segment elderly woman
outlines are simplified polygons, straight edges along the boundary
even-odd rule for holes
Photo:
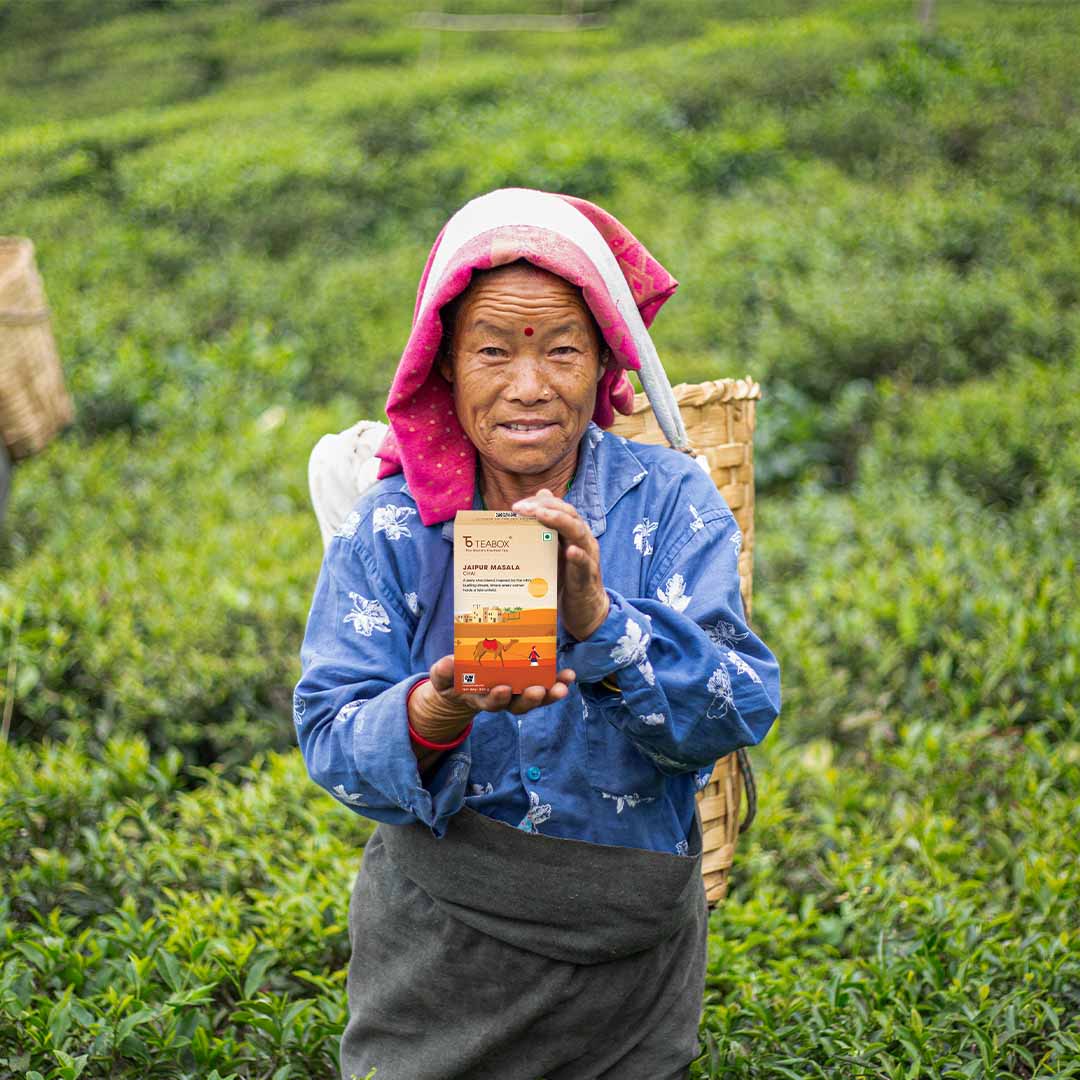
[[[382,478],[363,496],[330,542],[315,590],[294,701],[299,743],[311,777],[349,808],[380,823],[367,845],[350,904],[349,1020],[341,1042],[341,1073],[380,1080],[682,1078],[697,1054],[706,962],[707,918],[695,797],[721,755],[761,740],[780,711],[779,671],[773,654],[746,625],[736,569],[741,535],[726,502],[693,459],[673,449],[629,442],[603,430],[633,399],[625,375],[652,346],[645,328],[678,284],[617,220],[585,200],[524,189],[502,189],[469,202],[443,227],[421,279],[411,334],[388,399],[390,433],[379,451]],[[453,691],[453,515],[473,507],[533,516],[560,536],[558,652],[561,666],[553,686],[466,696]]]

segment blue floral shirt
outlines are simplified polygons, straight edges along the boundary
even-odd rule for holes
[[[780,712],[779,664],[745,622],[736,566],[742,537],[731,511],[709,477],[691,458],[670,448],[630,442],[591,424],[581,442],[579,466],[567,500],[579,510],[598,542],[611,612],[589,639],[576,641],[559,625],[558,666],[574,668],[578,677],[566,699],[516,717],[507,711],[479,712],[469,737],[421,779],[407,731],[405,696],[436,660],[453,651],[453,521],[424,527],[402,474],[380,481],[365,493],[327,546],[301,649],[302,675],[294,694],[294,721],[309,776],[352,810],[377,821],[400,825],[420,820],[442,837],[449,818],[464,805],[528,832],[684,854],[697,792],[707,782],[716,760],[736,748],[760,742]],[[606,677],[620,688],[616,693],[600,683]]]

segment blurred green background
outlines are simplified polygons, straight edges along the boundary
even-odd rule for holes
[[[440,33],[417,25],[424,3],[338,0],[0,0],[0,232],[34,239],[77,423],[18,469],[0,542],[0,681],[10,735],[0,768],[0,1076],[302,1077],[332,1074],[344,1011],[345,907],[366,825],[306,780],[288,707],[322,545],[307,496],[306,457],[320,434],[381,413],[429,246],[445,219],[473,195],[514,184],[579,194],[612,210],[682,282],[652,330],[673,382],[749,374],[763,385],[755,449],[758,490],[754,625],[781,661],[783,713],[759,750],[760,817],[738,846],[731,896],[715,915],[699,1077],[1080,1077],[1080,844],[1080,544],[1080,6],[1072,3],[940,3],[928,28],[911,2],[460,2],[425,6],[472,14],[599,12],[589,30]]]

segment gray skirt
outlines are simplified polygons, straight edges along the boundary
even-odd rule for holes
[[[351,956],[347,983],[350,1017],[341,1041],[341,1077],[362,1080],[375,1068],[374,1080],[682,1080],[700,1049],[698,1035],[705,981],[708,915],[702,879],[700,824],[695,814],[689,857],[529,834],[466,808],[452,818],[446,836],[437,841],[425,825],[378,826],[366,847],[348,909]]]

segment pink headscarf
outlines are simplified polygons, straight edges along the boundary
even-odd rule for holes
[[[522,258],[579,286],[610,350],[613,364],[600,380],[593,420],[603,428],[613,423],[615,411],[630,413],[635,395],[624,371],[641,369],[642,353],[656,357],[647,329],[662,306],[679,284],[616,218],[588,200],[525,188],[503,188],[471,200],[450,218],[432,246],[419,286],[410,336],[395,375],[386,406],[390,430],[376,454],[381,460],[379,479],[403,470],[423,524],[430,525],[451,518],[457,510],[471,508],[476,478],[476,451],[457,419],[451,387],[434,366],[443,330],[438,311],[467,288],[474,270],[494,268]]]

